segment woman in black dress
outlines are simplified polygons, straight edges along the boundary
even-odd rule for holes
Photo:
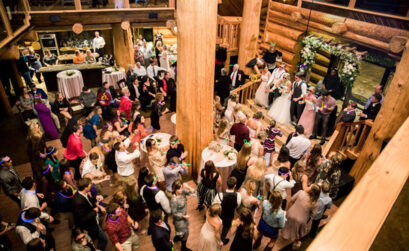
[[[225,100],[230,94],[230,79],[225,68],[222,68],[221,71],[221,75],[217,80],[215,84],[215,90],[217,94],[220,98],[220,103],[224,106]]]
[[[59,116],[58,117],[61,123],[64,119],[65,117],[65,122],[67,125],[68,121],[72,118],[72,111],[71,106],[69,102],[66,98],[64,98],[60,92],[57,92],[55,98],[52,109],[53,113],[54,113]]]
[[[230,248],[230,251],[251,251],[252,249],[252,245],[254,233],[255,225],[253,220],[252,213],[249,209],[245,208],[243,208],[240,213],[239,218],[237,219],[233,222],[233,226],[236,226],[237,228],[234,239]]]
[[[151,103],[151,102],[155,97],[156,91],[150,80],[147,76],[143,76],[140,84],[139,89],[140,96],[139,97],[140,103],[141,101],[142,110],[146,111],[146,108],[150,107]]]
[[[151,126],[156,130],[160,130],[160,125],[159,120],[162,113],[166,113],[168,110],[169,109],[165,108],[164,98],[162,94],[163,93],[157,93],[155,97],[154,103],[152,105],[152,111],[150,116],[151,120]]]
[[[167,94],[170,98],[170,106],[169,108],[171,112],[176,112],[176,97],[177,93],[176,82],[171,77],[169,80],[169,85],[167,90]]]

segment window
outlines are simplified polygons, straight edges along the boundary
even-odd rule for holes
[[[356,0],[355,8],[379,12],[382,13],[387,13],[402,16],[406,16],[407,13],[409,8],[409,1],[405,0]]]

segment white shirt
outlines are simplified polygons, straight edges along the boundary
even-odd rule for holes
[[[230,78],[232,79],[232,86],[235,87],[237,76],[238,71],[232,71],[234,72],[230,74]]]
[[[27,227],[20,225],[21,226],[16,226],[16,232],[20,237],[24,244],[26,245],[33,239],[38,238],[40,237],[40,233],[37,231],[36,231],[32,233],[30,231]],[[41,212],[41,214],[39,218],[27,224],[31,224],[37,227],[37,224],[41,224],[42,223],[37,223],[37,220],[40,219],[48,220],[49,219],[49,215],[47,213],[43,212]]]
[[[144,56],[144,60],[145,58],[146,60],[151,58],[152,56],[152,52],[150,48],[148,47],[144,48],[146,47],[141,47],[140,50]]]
[[[223,200],[223,193],[217,193],[212,203],[213,204],[221,204]],[[241,203],[241,194],[238,192],[233,191],[235,190],[226,189],[226,193],[236,193],[237,195],[237,208],[240,207]]]
[[[293,92],[295,87],[297,86],[295,85],[300,85],[301,83],[301,89],[302,93],[300,97],[306,95],[307,93],[307,86],[305,82],[301,80],[298,82],[294,81],[293,85],[292,86],[292,92]]]
[[[133,84],[135,91],[136,98],[139,98],[140,95],[139,90],[139,86],[134,84],[133,82]]]
[[[104,47],[105,45],[105,41],[103,37],[99,36],[100,37],[95,37],[93,40],[93,47],[94,53],[96,49],[99,49]]]
[[[268,85],[272,83],[275,84],[281,79],[282,79],[282,78],[286,72],[285,70],[280,68],[275,68],[277,69],[274,69],[269,79],[267,85],[268,83]]]
[[[162,208],[167,214],[171,214],[171,210],[169,200],[166,195],[162,190],[160,190],[156,193],[155,198],[156,203],[160,204]],[[145,202],[145,198],[143,196],[143,192],[146,185],[145,185],[141,188],[140,193],[140,195],[144,202]]]
[[[145,67],[141,65],[138,69],[138,67],[135,67],[133,70],[134,72],[138,77],[147,75],[147,73]]]
[[[102,162],[100,161],[99,160],[96,167],[89,158],[84,164],[82,172],[81,177],[83,177],[88,173],[92,174],[93,175],[101,175],[102,173],[101,169],[102,165]]]
[[[288,143],[287,145],[286,145],[289,150],[289,156],[295,159],[299,159],[308,152],[311,144],[310,140],[308,139],[303,135],[298,135],[300,136],[292,137],[292,138]]]
[[[277,175],[273,174],[269,174],[265,175],[265,182],[270,184],[270,192],[273,192],[274,190],[280,192],[281,195],[283,199],[286,199],[287,196],[286,189],[294,187],[294,186],[296,182],[295,180],[291,180],[289,181],[285,180],[281,177]],[[275,186],[275,190],[274,188]]]
[[[121,176],[125,176],[126,177],[131,175],[134,174],[134,165],[132,161],[140,156],[140,150],[136,150],[132,153],[130,153],[126,151],[121,151],[123,152],[117,151],[115,154],[115,158],[118,170],[118,174]]]
[[[150,79],[154,80],[154,77],[158,76],[158,72],[161,70],[163,71],[167,71],[167,69],[160,67],[156,65],[152,66],[153,65],[149,65],[147,68],[147,74]]]
[[[40,208],[39,200],[37,196],[36,191],[27,190],[23,188],[20,192],[20,196],[21,208],[24,210],[32,207],[39,208]]]

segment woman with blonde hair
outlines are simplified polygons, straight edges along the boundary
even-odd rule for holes
[[[292,173],[293,178],[296,182],[294,186],[291,190],[291,194],[295,194],[300,190],[308,191],[307,190],[309,189],[308,182],[308,178],[306,174],[305,176],[304,170],[306,166],[305,161],[299,160],[294,165],[294,166],[291,171]]]
[[[234,119],[233,115],[234,109],[237,103],[237,94],[232,94],[228,100],[227,105],[227,107],[225,111],[225,119],[230,123],[234,123]]]
[[[254,196],[253,195],[256,190],[257,186],[255,182],[251,180],[246,180],[248,181],[245,181],[240,189],[240,192],[242,200],[241,201],[241,205],[238,211],[240,212],[242,209],[246,208],[252,211],[258,203],[258,201],[256,197]]]
[[[219,126],[216,131],[215,140],[222,144],[226,144],[227,145],[229,141],[229,131],[228,122],[224,119],[222,119],[219,124]]]
[[[96,59],[95,57],[90,50],[86,50],[85,62],[88,64],[91,64],[96,63]]]
[[[256,138],[262,130],[262,125],[261,120],[263,117],[263,115],[261,111],[257,111],[253,116],[253,117],[247,120],[247,123],[246,123],[250,131],[250,138]]]
[[[265,156],[264,155],[264,147],[262,143],[263,143],[266,137],[266,133],[262,131],[257,134],[257,137],[252,139],[251,142],[252,147],[251,156],[256,158]]]
[[[219,216],[221,213],[221,204],[212,204],[207,212],[206,221],[202,227],[200,233],[199,243],[198,247],[198,251],[219,251],[223,245],[221,238],[222,221]]]
[[[237,156],[237,162],[236,166],[232,171],[230,175],[231,176],[236,178],[237,179],[236,188],[240,188],[246,176],[247,171],[248,167],[254,163],[254,160],[250,157],[251,151],[251,144],[249,143],[245,143],[241,149]]]
[[[273,191],[268,199],[263,201],[262,208],[262,215],[260,219],[259,223],[257,227],[258,232],[255,237],[255,241],[252,249],[257,249],[261,245],[261,241],[263,236],[270,238],[270,241],[264,250],[271,250],[274,246],[276,240],[277,240],[279,233],[279,229],[282,229],[284,227],[286,220],[285,212],[281,208],[282,201],[282,197],[279,191]]]
[[[264,158],[260,157],[258,158],[257,158],[254,164],[248,168],[246,176],[244,183],[251,181],[255,183],[256,187],[253,191],[253,196],[256,197],[259,195],[263,196],[264,192],[264,181],[265,167],[266,167]]]
[[[152,111],[150,116],[151,120],[151,124],[154,129],[158,131],[160,130],[160,125],[159,121],[162,114],[167,112],[168,110],[165,106],[164,98],[162,93],[158,92],[159,93],[156,93],[154,101],[152,105]]]
[[[157,146],[157,144],[156,140],[150,138],[146,140],[146,147],[148,154],[148,159],[151,169],[151,171],[154,171],[158,178],[158,186],[161,190],[164,189],[165,185],[166,185],[163,173],[163,168],[164,168],[167,161],[166,156],[165,150]]]
[[[313,184],[308,191],[301,190],[294,195],[291,199],[293,205],[288,209],[286,217],[287,217],[287,222],[284,227],[282,231],[282,237],[293,242],[293,249],[298,249],[301,245],[301,238],[308,233],[307,228],[307,223],[310,217],[315,215],[318,208],[318,200],[320,193],[320,188],[317,184]]]
[[[31,165],[33,176],[36,180],[41,178],[41,174],[42,166],[44,160],[42,158],[46,157],[46,143],[44,134],[40,126],[37,122],[30,123],[27,139],[27,154],[29,157]]]
[[[165,44],[162,48],[162,50],[160,54],[159,63],[160,61],[160,67],[164,68],[168,70],[170,69],[168,57],[168,46],[166,45]]]

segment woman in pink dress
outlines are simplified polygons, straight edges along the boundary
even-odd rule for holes
[[[302,125],[304,127],[304,131],[305,135],[307,138],[311,136],[314,126],[315,117],[316,113],[314,109],[316,98],[314,94],[315,92],[315,88],[313,87],[309,87],[307,93],[304,98],[305,103],[305,107],[298,123],[298,125]]]

